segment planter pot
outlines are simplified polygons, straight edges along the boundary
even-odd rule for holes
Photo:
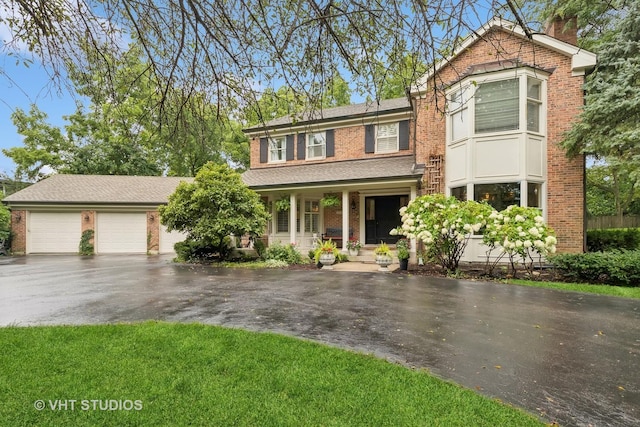
[[[348,251],[350,256],[358,256],[359,252],[359,250],[355,249],[349,249]]]
[[[328,270],[332,269],[331,265],[334,264],[335,260],[335,256],[331,253],[322,253],[319,258],[319,262],[323,265],[323,269],[328,269]]]
[[[400,259],[399,262],[400,270],[408,270],[408,259]]]
[[[376,255],[376,263],[381,267],[377,270],[379,271],[388,272],[388,266],[392,264],[392,257],[389,255]]]

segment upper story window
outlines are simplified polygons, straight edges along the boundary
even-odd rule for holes
[[[286,161],[286,137],[276,137],[278,138],[273,138],[269,140],[269,162],[282,162]]]
[[[528,77],[527,80],[527,130],[533,132],[540,132],[540,112],[542,103],[541,94],[541,90],[542,82],[539,80]]]
[[[398,140],[399,141],[398,123],[394,123],[388,124],[377,125],[376,134],[376,146],[375,151],[378,153],[394,152],[399,150]]]
[[[478,85],[475,95],[475,133],[482,133],[506,131],[519,129],[519,114],[518,79],[510,79],[486,83]]]
[[[457,85],[449,92],[447,97],[449,141],[457,141],[475,135],[481,136],[486,134],[493,133],[514,131],[543,133],[544,101],[543,86],[545,80],[532,77],[532,72],[527,73],[527,69],[518,70],[518,76],[514,77],[513,71],[502,73],[503,79],[495,79],[501,75],[492,75],[490,80],[478,82],[471,77]]]
[[[326,137],[325,132],[320,132],[318,133],[311,133],[307,135],[307,143],[306,148],[307,152],[306,159],[322,159],[326,157]]]

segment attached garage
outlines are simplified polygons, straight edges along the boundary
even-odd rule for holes
[[[147,249],[147,230],[146,213],[100,212],[99,210],[96,214],[97,218],[95,232],[95,250],[97,254],[118,253],[146,253]]]
[[[177,232],[167,233],[159,220],[158,207],[166,203],[181,181],[191,182],[194,178],[149,176],[67,175],[60,174],[48,177],[4,199],[11,210],[11,221],[13,234],[12,247],[13,254],[46,253],[78,253],[80,240],[84,232],[93,231],[92,243],[96,254],[134,253],[139,254],[173,253],[174,242],[184,240],[184,236]]]
[[[73,212],[31,212],[28,219],[27,232],[27,253],[77,253],[78,251],[81,234],[81,218],[80,211]]]

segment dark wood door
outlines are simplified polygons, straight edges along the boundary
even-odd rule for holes
[[[403,201],[406,205],[407,195],[401,195],[397,196],[377,196],[365,198],[365,244],[378,244],[382,241],[391,244],[396,243],[398,236],[392,236],[389,234],[390,230],[401,225],[401,218],[399,211]]]

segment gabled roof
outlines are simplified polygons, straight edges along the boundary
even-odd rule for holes
[[[13,204],[27,203],[60,204],[148,204],[156,205],[167,203],[169,195],[173,193],[181,181],[191,182],[194,178],[178,177],[143,176],[87,175],[56,174],[49,177],[5,198],[4,201]]]
[[[242,174],[242,178],[245,184],[255,190],[283,187],[298,187],[321,186],[379,180],[390,182],[395,180],[420,179],[424,172],[424,165],[416,165],[413,156],[398,156],[333,162],[250,169]]]
[[[508,32],[523,39],[528,40],[527,34],[522,27],[512,22],[497,18],[494,18],[464,40],[462,44],[457,48],[451,56],[440,61],[423,76],[411,90],[411,94],[417,94],[426,90],[428,81],[444,67],[454,60],[459,54],[463,52],[476,42],[493,30],[500,30]],[[536,44],[565,55],[572,58],[572,71],[575,76],[583,75],[595,66],[597,58],[596,54],[566,42],[560,40],[543,33],[532,33],[532,42]]]
[[[411,105],[406,97],[378,101],[380,102],[373,101],[313,111],[309,111],[302,113],[298,116],[285,116],[274,119],[263,125],[259,125],[251,128],[244,129],[244,132],[249,133],[262,132],[268,130],[273,130],[285,127],[316,124],[340,120],[359,118],[389,114],[396,112],[411,111]]]

